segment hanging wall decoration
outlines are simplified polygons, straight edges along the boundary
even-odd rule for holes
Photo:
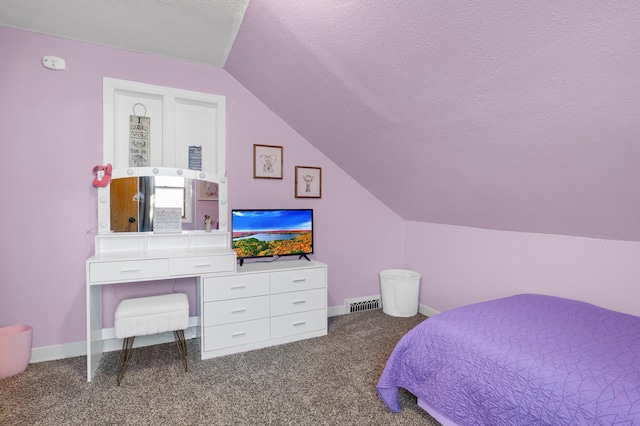
[[[189,153],[188,168],[191,170],[195,170],[202,171],[202,145],[199,146],[189,146]]]
[[[214,201],[219,199],[219,188],[217,183],[200,180],[197,180],[197,199],[201,201]]]
[[[277,146],[254,144],[254,154],[253,158],[254,178],[275,179],[283,179],[283,174],[282,170],[283,162],[283,146]]]
[[[140,103],[136,103],[133,107],[133,115],[130,115],[129,150],[129,167],[146,167],[150,166],[150,117],[146,117],[146,107]],[[145,109],[142,116],[136,115],[136,107],[140,106]]]
[[[321,198],[322,194],[322,171],[320,167],[295,166],[295,198]]]

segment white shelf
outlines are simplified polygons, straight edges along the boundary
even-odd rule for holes
[[[179,251],[194,252],[206,250],[215,250],[226,249],[230,250],[230,236],[228,232],[216,231],[209,232],[199,231],[183,231],[182,233],[170,234],[138,233],[117,233],[97,235],[95,244],[96,250],[96,256],[112,253],[112,254],[125,252],[130,253],[152,254],[153,252],[170,250]]]

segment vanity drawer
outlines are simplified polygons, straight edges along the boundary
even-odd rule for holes
[[[233,271],[235,267],[235,258],[232,253],[231,255],[207,256],[188,257],[178,258],[169,258],[169,271],[171,275],[200,275],[209,273]]]
[[[265,295],[269,295],[269,276],[266,274],[249,274],[245,275],[241,275],[210,277],[204,278],[203,291],[203,301],[206,302],[249,297]]]
[[[325,287],[325,268],[309,268],[307,269],[303,269],[287,271],[271,272],[271,293],[279,293],[319,288]]]
[[[269,317],[269,296],[261,296],[257,297],[235,299],[205,303],[203,319],[204,327],[258,319]]]
[[[271,312],[271,316],[283,315],[300,312],[319,309],[323,309],[326,307],[325,294],[326,290],[323,288],[321,289],[317,289],[295,292],[283,293],[272,295],[270,300]]]
[[[122,261],[118,262],[102,262],[90,264],[89,274],[91,282],[103,282],[114,281],[121,282],[134,281],[165,277],[169,274],[169,267],[167,259],[154,259],[152,260]]]
[[[327,316],[325,308],[317,310],[294,314],[275,317],[271,317],[271,339],[273,339],[325,329],[327,328]]]
[[[210,351],[267,340],[270,338],[270,323],[268,318],[224,325],[207,327],[204,328],[204,351]]]

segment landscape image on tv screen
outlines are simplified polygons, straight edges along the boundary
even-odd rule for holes
[[[264,257],[313,254],[313,211],[309,209],[284,209],[280,210],[232,210],[232,232],[233,248],[236,252],[238,258]]]

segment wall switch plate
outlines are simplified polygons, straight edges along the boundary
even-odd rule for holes
[[[65,70],[66,68],[66,64],[64,59],[54,56],[44,56],[42,62],[44,66],[45,67],[49,69],[56,70]]]

